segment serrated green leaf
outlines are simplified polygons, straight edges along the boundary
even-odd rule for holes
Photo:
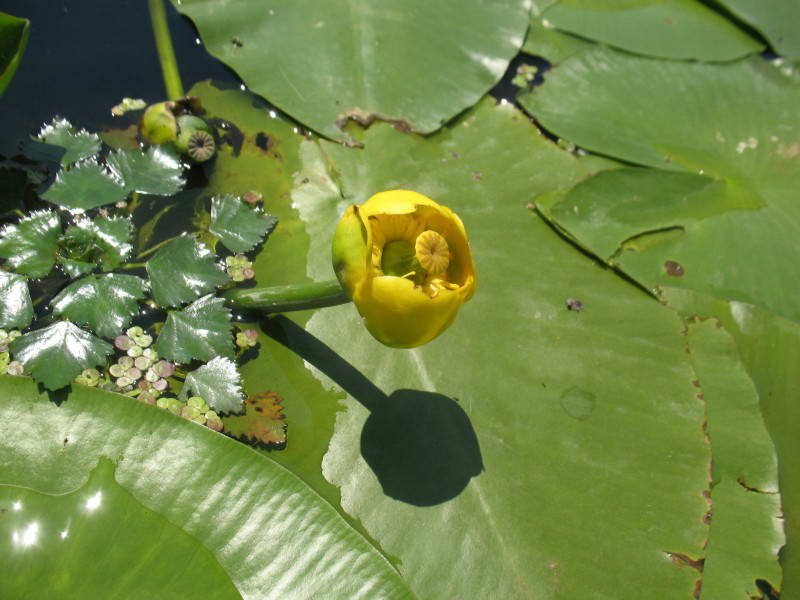
[[[241,377],[234,362],[227,358],[217,357],[211,361],[188,374],[180,394],[180,399],[186,399],[191,391],[192,395],[201,396],[214,411],[224,413],[233,413],[241,410],[243,399],[241,384]]]
[[[19,273],[33,277],[42,277],[48,274],[52,268],[56,258],[57,245],[61,230],[60,218],[56,212],[48,211],[34,211],[27,217],[20,220],[18,224],[7,225],[0,232],[0,258],[5,258],[10,266]]]
[[[266,214],[259,208],[250,208],[240,199],[231,195],[213,197],[211,203],[211,223],[209,230],[220,238],[223,244],[230,250],[234,252],[247,252],[261,242],[275,227],[277,220],[274,216]]]
[[[33,308],[26,278],[17,274],[0,271],[0,328],[23,328],[29,325],[33,316]]]
[[[56,117],[50,124],[43,126],[37,137],[38,141],[66,150],[60,160],[61,164],[65,166],[94,155],[101,150],[101,142],[98,136],[83,129],[77,131],[68,120]]]
[[[32,331],[14,340],[10,345],[10,350],[14,356],[36,380],[44,384],[47,389],[56,390],[69,384],[82,370],[104,364],[107,356],[114,350],[111,345],[68,321],[60,321],[44,328]]]
[[[124,199],[127,194],[126,190],[100,165],[93,159],[87,159],[77,164],[67,171],[63,170],[58,174],[55,181],[41,196],[45,200],[62,207],[80,212],[108,204],[112,204]]]
[[[87,325],[99,335],[108,338],[112,338],[120,334],[139,310],[138,301],[145,298],[147,290],[147,281],[135,276],[122,274],[89,275],[71,284],[59,293],[52,301],[53,312],[57,315],[62,315],[79,324]]]
[[[99,264],[104,271],[113,270],[129,258],[132,247],[130,241],[133,230],[132,219],[124,217],[97,217],[92,220],[82,220],[77,223],[77,227],[91,233],[97,238],[97,242],[103,249],[103,253],[99,259]]]
[[[119,149],[109,154],[106,160],[109,170],[122,182],[126,192],[138,192],[148,194],[168,196],[176,193],[182,189],[185,183],[182,165],[177,157],[160,146],[152,146],[146,151]]]
[[[231,311],[224,306],[224,300],[210,294],[197,300],[182,310],[170,312],[156,342],[156,349],[160,356],[179,363],[187,363],[194,359],[208,361],[218,356],[234,357],[231,329]]]
[[[146,267],[151,283],[153,296],[158,305],[164,307],[176,306],[190,301],[230,281],[220,265],[215,262],[213,253],[191,236],[183,235],[164,246],[147,262]]]

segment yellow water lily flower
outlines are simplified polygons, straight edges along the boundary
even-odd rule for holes
[[[372,335],[386,345],[403,348],[419,346],[433,340],[452,323],[460,306],[473,296],[476,283],[474,263],[464,227],[459,217],[448,208],[419,193],[406,190],[396,190],[377,193],[361,206],[352,205],[346,211],[338,224],[333,243],[333,266],[340,283],[353,301]]]

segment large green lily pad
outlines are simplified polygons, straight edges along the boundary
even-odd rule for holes
[[[100,463],[103,496],[97,511],[109,511],[120,526],[133,522],[142,529],[128,537],[117,536],[111,549],[102,544],[103,537],[88,535],[73,547],[83,566],[124,554],[128,562],[110,577],[104,570],[102,578],[88,575],[84,597],[105,597],[111,584],[121,587],[123,597],[136,597],[142,589],[140,580],[128,576],[151,564],[153,579],[167,572],[192,572],[204,562],[211,572],[178,579],[188,597],[230,597],[232,584],[243,598],[413,598],[396,572],[371,545],[343,521],[336,511],[290,472],[241,444],[160,409],[122,396],[79,386],[58,406],[37,392],[32,380],[6,377],[0,378],[0,418],[13,425],[0,440],[0,481],[3,500],[10,499],[7,486],[27,488],[51,498],[33,497],[29,491],[31,506],[23,505],[21,512],[35,509],[42,544],[72,525],[80,532],[80,520],[65,524],[66,515],[53,496],[72,493],[98,480],[89,474]],[[46,579],[67,577],[58,553],[28,554],[39,558],[35,569],[14,573],[11,582],[18,589],[27,574],[25,598],[49,588]],[[150,553],[131,554],[139,537],[157,525],[159,530],[148,538],[150,550],[159,552],[157,565],[152,563]],[[117,465],[112,479],[102,464],[109,459]],[[181,539],[166,539],[172,531]],[[10,581],[3,577],[0,589]],[[219,566],[208,558],[210,552]]]
[[[744,368],[733,338],[713,319],[688,325],[688,338],[693,362],[707,407],[707,429],[713,453],[710,534],[703,570],[702,598],[714,599],[756,597],[759,592],[755,581],[764,580],[777,588],[783,575],[776,555],[784,542],[783,527],[775,450],[762,418],[756,388]]]
[[[115,481],[113,462],[102,457],[84,485],[78,489],[62,495],[43,494],[33,490],[16,486],[0,485],[0,510],[4,517],[0,522],[0,532],[12,544],[3,555],[6,572],[0,582],[0,595],[9,598],[32,598],[32,581],[39,590],[46,590],[45,595],[61,597],[134,597],[139,598],[188,597],[201,592],[208,597],[237,599],[241,597],[212,553],[191,536],[155,512],[146,508],[131,494]]]
[[[546,10],[543,17],[548,23],[563,31],[593,40],[606,43],[631,52],[663,58],[720,61],[732,60],[762,50],[764,46],[718,12],[700,2],[693,0],[561,0]]]
[[[350,0],[334,3],[303,0],[292,2],[248,0],[232,4],[223,0],[174,0],[175,7],[194,21],[209,51],[236,71],[248,87],[312,129],[330,137],[341,139],[345,136],[338,125],[352,117],[367,122],[376,118],[400,121],[413,130],[428,133],[473,104],[500,79],[523,42],[528,21],[529,3],[524,0],[465,0],[432,3],[421,0],[388,0],[376,4],[368,0]]]
[[[728,9],[737,17],[748,23],[764,35],[777,53],[787,58],[796,60],[800,58],[800,33],[797,26],[800,21],[800,4],[793,0],[718,0],[720,4]]]
[[[800,594],[800,552],[797,545],[800,540],[800,439],[797,435],[797,424],[800,417],[800,406],[797,401],[797,390],[800,386],[800,371],[796,368],[800,358],[800,324],[781,318],[759,307],[737,301],[724,301],[683,289],[667,287],[658,290],[666,302],[686,316],[716,317],[734,337],[739,355],[758,392],[764,419],[774,442],[779,459],[779,476],[787,543],[781,554],[784,576],[781,598],[793,598]]]
[[[269,455],[300,475],[329,500],[340,505],[396,565],[417,595],[428,598],[504,596],[583,597],[599,590],[608,597],[620,598],[620,577],[631,582],[629,591],[657,586],[663,597],[689,598],[700,575],[681,559],[698,560],[705,555],[709,449],[702,432],[705,409],[692,382],[696,378],[678,316],[560,240],[526,205],[540,192],[562,188],[615,163],[594,157],[578,159],[541,138],[524,116],[507,105],[492,107],[490,100],[428,140],[376,123],[365,133],[350,129],[364,150],[304,139],[258,106],[247,93],[202,84],[193,89],[212,116],[224,117],[243,133],[240,148],[222,147],[210,179],[211,194],[262,192],[267,210],[281,214],[281,224],[256,262],[257,280],[263,285],[330,278],[329,243],[333,224],[346,205],[393,186],[414,188],[455,208],[465,220],[478,261],[479,289],[450,330],[425,348],[402,352],[382,347],[366,334],[352,305],[319,311],[303,330],[308,313],[264,320],[256,357],[241,367],[248,396],[270,390],[283,396],[289,431],[287,448]],[[729,525],[721,527],[720,555],[730,551]],[[775,561],[773,548],[756,550],[764,565]],[[581,312],[567,310],[567,299],[578,298],[585,308]],[[498,347],[488,364],[480,348]],[[340,413],[341,388],[350,392]],[[267,152],[257,142],[266,136],[271,142]],[[510,306],[496,306],[506,296]]]
[[[758,304],[788,318],[800,320],[800,310],[793,287],[785,283],[800,278],[800,263],[793,249],[800,220],[800,205],[796,201],[797,182],[800,177],[800,113],[796,110],[800,97],[800,79],[759,58],[726,65],[692,64],[644,59],[601,48],[571,58],[549,74],[544,85],[521,101],[547,127],[566,139],[596,151],[662,170],[628,169],[584,181],[553,205],[550,216],[569,234],[600,257],[618,265],[649,288],[661,285],[684,287],[723,298]]]

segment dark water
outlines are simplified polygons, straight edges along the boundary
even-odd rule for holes
[[[31,20],[30,39],[14,79],[0,100],[0,155],[9,156],[16,154],[18,141],[39,130],[40,126],[57,114],[69,119],[73,124],[94,131],[111,126],[118,126],[119,119],[111,116],[110,109],[125,96],[144,99],[149,103],[164,99],[166,95],[152,31],[147,2],[142,0],[0,0],[0,11]],[[194,82],[210,78],[240,85],[240,80],[233,72],[206,52],[192,23],[175,11],[170,2],[166,0],[165,4],[180,72],[186,91]]]

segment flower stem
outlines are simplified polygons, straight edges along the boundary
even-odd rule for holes
[[[163,0],[148,0],[151,21],[168,99],[175,100],[182,98],[184,93],[170,34]]]
[[[223,296],[242,309],[267,313],[277,313],[333,306],[350,302],[349,298],[336,280],[265,287],[243,288],[235,288],[225,292]]]

